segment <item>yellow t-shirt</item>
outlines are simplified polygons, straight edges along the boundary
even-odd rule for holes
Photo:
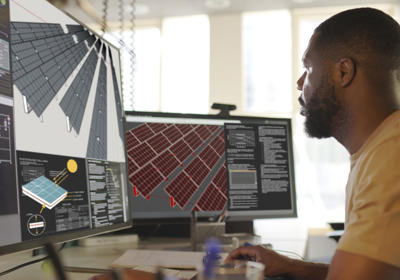
[[[346,212],[345,231],[338,244],[338,249],[366,256],[395,266],[400,267],[400,109],[385,119],[356,153],[351,156],[351,168],[346,189]]]

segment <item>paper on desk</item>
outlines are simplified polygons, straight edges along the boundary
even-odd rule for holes
[[[162,268],[162,272],[164,276],[173,276],[179,279],[194,279],[197,274],[197,271],[193,270],[181,270]],[[136,266],[131,268],[133,269],[152,273],[157,273],[159,268],[155,266]]]
[[[201,265],[203,257],[206,253],[202,252],[175,251],[157,250],[149,250],[129,249],[120,257],[114,261],[111,265],[113,267],[118,267],[133,268],[137,266],[155,266],[174,269],[191,269],[195,270],[197,266]],[[224,259],[226,258],[227,254],[221,254],[221,258]]]

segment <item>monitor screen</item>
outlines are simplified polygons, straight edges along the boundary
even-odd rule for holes
[[[46,242],[60,242],[131,226],[126,168],[124,115],[121,102],[119,50],[44,0],[28,0],[0,1],[0,214],[0,254],[37,247]]]
[[[291,126],[291,119],[281,119],[232,116],[228,118],[208,115],[157,113],[143,112],[127,112],[126,134],[129,181],[133,192],[132,201],[132,217],[139,222],[143,220],[177,218],[189,218],[192,212],[196,212],[198,217],[216,217],[226,210],[230,221],[274,217],[296,217],[296,209]]]

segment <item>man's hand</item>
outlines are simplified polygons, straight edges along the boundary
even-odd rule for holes
[[[226,262],[238,259],[252,260],[253,261],[259,262],[265,265],[264,275],[269,277],[280,276],[288,276],[296,279],[313,280],[322,280],[326,277],[329,266],[325,264],[320,264],[291,259],[285,256],[279,254],[272,250],[259,246],[244,246],[246,247],[241,247],[231,252],[225,261]]]
[[[261,246],[244,246],[234,250],[228,256],[225,261],[226,262],[239,259],[249,260],[259,262],[265,265],[264,276],[272,276],[287,275],[289,272],[289,267],[293,264],[293,260],[285,256],[279,254],[274,251]]]

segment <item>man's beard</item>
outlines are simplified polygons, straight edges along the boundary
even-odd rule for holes
[[[335,129],[339,128],[342,124],[344,110],[338,99],[336,98],[334,86],[330,83],[326,81],[322,81],[320,86],[312,93],[311,97],[303,107],[305,118],[305,131],[310,137],[314,137],[319,139],[333,136]]]

